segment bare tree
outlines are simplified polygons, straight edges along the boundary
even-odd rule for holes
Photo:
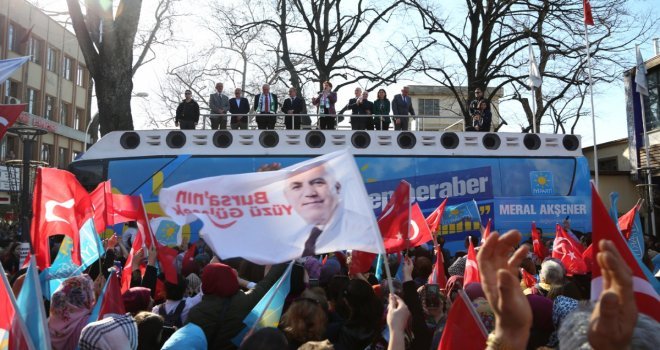
[[[521,0],[500,1],[488,0],[465,0],[466,14],[461,24],[451,20],[448,16],[442,17],[440,9],[424,0],[406,0],[407,4],[418,11],[424,29],[439,40],[434,50],[427,51],[421,59],[417,70],[441,85],[450,88],[459,104],[466,122],[470,121],[468,102],[475,88],[493,87],[486,97],[490,99],[504,87],[512,90],[513,99],[519,101],[526,115],[527,125],[522,128],[524,132],[531,130],[535,112],[537,127],[541,125],[542,117],[550,110],[566,113],[575,110],[575,106],[558,107],[570,102],[581,105],[584,94],[576,93],[576,86],[584,86],[587,82],[582,3],[568,0],[545,0],[541,1]],[[657,21],[650,21],[648,17],[636,17],[625,9],[626,0],[611,0],[591,7],[598,24],[590,29],[591,56],[594,68],[593,83],[610,82],[619,78],[619,72],[631,59],[625,55],[632,49],[632,42],[644,38]],[[527,95],[528,61],[528,38],[533,42],[534,52],[538,52],[538,67],[544,80],[542,87],[535,89],[536,110],[532,111]],[[555,121],[565,122],[567,118],[561,117]],[[439,51],[443,54],[441,59],[437,59]],[[468,86],[468,94],[464,91],[463,86]],[[579,118],[580,112],[572,117]]]
[[[120,0],[115,8],[115,1],[85,0],[85,14],[78,0],[66,0],[73,27],[86,64],[94,83],[99,113],[100,130],[102,135],[115,130],[133,130],[133,122],[130,103],[133,86],[132,78],[138,68],[153,59],[152,45],[164,42],[158,35],[164,30],[169,30],[173,16],[171,11],[174,0],[160,0],[154,16],[155,24],[149,31],[138,34],[142,0],[130,1]],[[134,51],[136,43],[140,49],[134,65]]]

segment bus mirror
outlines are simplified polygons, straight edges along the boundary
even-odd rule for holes
[[[356,132],[352,135],[351,140],[352,145],[356,148],[361,149],[367,148],[370,144],[370,136],[367,132],[363,131],[360,131]]]
[[[308,147],[313,148],[322,148],[326,141],[325,136],[322,132],[318,131],[311,131],[309,132],[308,132],[305,138],[306,143]]]
[[[181,131],[171,131],[167,134],[166,139],[166,144],[171,148],[181,148],[185,145],[186,141],[186,135]]]
[[[402,132],[398,135],[397,140],[397,144],[403,149],[411,149],[415,147],[416,143],[416,138],[414,134],[410,132]]]
[[[442,134],[440,141],[443,148],[448,149],[455,149],[458,147],[459,143],[459,138],[456,133],[452,132],[447,132]]]
[[[274,131],[264,131],[260,134],[259,139],[259,141],[262,147],[267,148],[272,148],[278,145],[279,141],[279,137],[277,133]]]
[[[213,136],[213,143],[216,147],[221,148],[225,148],[229,147],[232,143],[233,142],[233,138],[232,134],[228,131],[216,131]]]
[[[140,142],[140,135],[135,132],[126,132],[124,133],[123,133],[120,139],[120,144],[122,148],[127,149],[135,149],[139,146]]]
[[[492,150],[497,150],[499,147],[501,143],[500,136],[495,133],[488,133],[483,136],[482,141],[483,146],[487,149]]]
[[[530,150],[538,150],[541,146],[541,141],[540,137],[536,134],[528,134],[524,136],[523,142],[526,148]]]
[[[580,143],[578,137],[574,135],[565,135],[562,142],[565,149],[569,151],[574,151],[578,149],[580,145]]]

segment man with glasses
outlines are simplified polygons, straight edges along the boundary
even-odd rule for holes
[[[180,130],[194,130],[199,120],[200,113],[199,106],[196,101],[192,99],[192,92],[189,90],[185,90],[185,98],[178,106],[176,111],[175,120],[175,126],[180,126]]]
[[[484,98],[483,92],[480,88],[476,88],[474,91],[474,99],[470,102],[469,107],[469,111],[471,116],[475,114],[479,109],[479,102],[483,100],[486,102],[486,108],[489,112],[490,110],[490,104]]]
[[[392,106],[393,114],[398,117],[393,118],[395,123],[393,128],[396,130],[409,130],[409,119],[408,115],[414,116],[415,114],[411,99],[409,95],[409,87],[405,86],[401,89],[401,94],[396,94],[393,99]]]

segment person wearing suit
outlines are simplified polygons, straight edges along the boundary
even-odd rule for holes
[[[319,107],[319,114],[324,116],[319,117],[319,128],[325,130],[334,130],[336,125],[336,112],[335,105],[337,100],[337,96],[336,92],[331,91],[333,85],[328,81],[323,82],[323,89],[317,97],[312,98],[312,104]]]
[[[300,114],[303,113],[304,107],[304,103],[303,99],[297,96],[297,92],[296,88],[292,87],[289,90],[289,98],[285,99],[282,108],[282,112],[286,114],[284,122],[287,130],[295,129],[297,130],[301,129],[301,118]]]
[[[229,101],[229,112],[232,114],[231,119],[231,128],[234,130],[240,129],[244,130],[248,130],[248,118],[247,114],[250,112],[250,107],[248,99],[241,96],[243,91],[239,88],[236,88],[234,92],[235,97],[231,98]]]
[[[401,93],[394,96],[392,103],[392,109],[394,115],[402,116],[406,116],[410,115],[414,116],[415,114],[411,99],[409,95],[409,89],[407,86],[402,88]],[[409,117],[394,117],[395,124],[394,126],[395,130],[409,130]]]
[[[373,112],[376,117],[374,117],[374,125],[376,130],[388,130],[391,120],[389,116],[390,112],[391,106],[390,102],[384,89],[380,89],[377,95],[377,99],[373,103]]]
[[[253,107],[256,113],[259,114],[256,118],[258,129],[263,130],[267,129],[274,130],[277,119],[276,115],[278,108],[278,103],[277,96],[270,93],[270,88],[269,84],[264,84],[262,87],[262,93],[255,96]]]
[[[362,89],[358,87],[354,90],[355,98],[351,98],[348,103],[339,113],[343,114],[346,110],[351,109],[352,115],[359,116],[359,106],[358,102],[362,99]],[[350,121],[352,130],[361,130],[365,129],[364,124],[362,119],[358,117],[352,117]]]
[[[222,129],[227,129],[227,118],[226,114],[229,108],[229,100],[227,96],[223,92],[223,83],[217,83],[215,87],[216,89],[216,93],[210,94],[209,105],[212,115],[210,116],[211,126],[211,130]]]
[[[341,185],[328,170],[325,165],[317,165],[310,168],[302,169],[296,172],[287,179],[284,190],[284,194],[286,199],[296,213],[307,223],[300,233],[302,235],[307,235],[301,256],[310,256],[325,252],[337,251],[336,242],[349,241],[353,236],[362,234],[372,226],[373,220],[352,210],[346,210],[343,206],[341,199]]]

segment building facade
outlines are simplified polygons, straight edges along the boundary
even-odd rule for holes
[[[416,114],[423,117],[417,119],[417,129],[427,131],[440,130],[463,131],[463,115],[461,111],[459,103],[454,94],[449,88],[441,86],[421,85],[409,85],[409,91]],[[502,96],[502,91],[498,90],[493,96],[490,101],[491,106],[492,118],[491,130],[494,130],[500,123],[500,119],[498,109],[499,105],[499,101]],[[467,87],[460,87],[461,95],[465,96],[469,96]],[[487,88],[485,92],[485,96],[489,96],[493,90]],[[433,118],[424,118],[424,116],[429,116]]]
[[[51,167],[64,168],[83,151],[86,138],[85,130],[88,122],[91,99],[89,76],[82,53],[74,34],[25,0],[2,0],[0,4],[0,59],[30,56],[30,60],[20,68],[7,80],[0,83],[0,92],[3,104],[27,104],[26,108],[17,121],[16,126],[33,126],[45,129],[49,132],[39,137],[32,147],[31,159],[39,161]],[[8,192],[16,190],[16,181],[11,181],[5,161],[15,159],[23,159],[23,145],[18,136],[8,132],[0,142],[0,204],[8,204],[11,197]],[[6,212],[8,208],[4,207],[0,212]]]

